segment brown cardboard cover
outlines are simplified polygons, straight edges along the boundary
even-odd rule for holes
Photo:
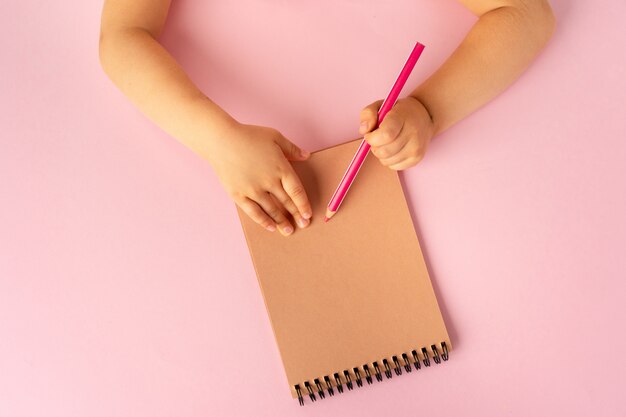
[[[305,395],[304,382],[309,381],[315,391],[313,379],[328,376],[348,370],[355,380],[353,368],[358,366],[364,378],[363,365],[368,365],[372,373],[374,360],[382,367],[382,360],[386,358],[393,369],[392,356],[397,355],[402,365],[402,352],[411,357],[411,350],[417,350],[422,359],[421,348],[426,347],[432,359],[431,345],[436,344],[441,355],[441,341],[451,348],[449,339],[428,274],[397,173],[383,166],[370,154],[366,160],[339,211],[327,224],[323,220],[327,204],[359,144],[358,140],[313,153],[308,161],[292,163],[304,185],[313,208],[313,220],[307,229],[298,229],[289,237],[266,231],[239,210],[239,214],[291,390],[296,397],[294,386],[299,383]]]

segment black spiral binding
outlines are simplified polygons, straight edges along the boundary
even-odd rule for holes
[[[340,394],[344,392],[343,387],[344,383],[348,390],[353,390],[353,374],[357,387],[363,387],[363,378],[361,372],[365,374],[365,379],[368,385],[373,383],[372,373],[368,364],[352,368],[352,374],[346,369],[341,372],[332,373],[332,377],[328,375],[319,378],[315,378],[312,383],[308,381],[303,382],[304,388],[309,396],[311,402],[315,402],[317,398],[313,389],[314,386],[320,399],[326,399],[325,392],[330,396],[334,396],[334,386]],[[392,367],[397,376],[402,374],[402,367],[408,373],[412,372],[411,363],[417,371],[421,369],[420,359],[418,354],[418,350],[413,350],[410,352],[391,357],[392,365],[388,359],[382,359],[382,365],[385,375],[388,379],[392,377]],[[449,351],[446,342],[442,342],[438,345],[433,344],[430,346],[431,352],[425,347],[420,348],[419,352],[421,353],[423,359],[421,361],[425,367],[429,367],[431,363],[430,359],[431,355],[435,364],[439,364],[443,361],[447,361],[449,357]],[[378,383],[383,380],[380,363],[376,361],[372,363],[374,375]],[[303,390],[299,384],[294,386],[300,406],[304,406]]]
[[[364,365],[363,367],[366,375],[366,380],[368,384],[368,385],[372,384],[372,378],[369,369],[368,365]]]
[[[373,362],[373,365],[375,369],[376,373],[376,378],[378,382],[382,382],[382,377],[381,372],[379,366],[377,362]]]
[[[324,379],[325,385],[326,383],[328,393],[330,396],[334,396],[334,391],[330,380],[328,376],[325,376]]]
[[[344,375],[344,376],[347,382],[346,381],[346,386],[350,392],[353,388],[353,386],[351,377],[350,373],[346,370],[343,371]]]

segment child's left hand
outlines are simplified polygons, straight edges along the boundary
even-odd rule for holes
[[[424,105],[415,97],[410,96],[398,100],[394,107],[390,110],[378,128],[372,131],[377,122],[377,112],[382,104],[382,100],[377,101],[364,108],[361,112],[360,117],[361,122],[359,133],[364,135],[364,139],[371,145],[371,151],[380,161],[383,165],[395,170],[402,170],[416,165],[424,156],[435,130],[432,119]]]

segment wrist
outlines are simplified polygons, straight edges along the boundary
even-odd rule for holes
[[[204,128],[218,135],[230,130],[241,124],[238,121],[206,96],[203,96],[196,99],[196,104],[202,115]]]
[[[195,151],[210,163],[219,152],[219,147],[242,125],[240,123],[208,98],[203,96],[197,100],[194,106],[199,114],[199,124],[193,129],[191,141],[197,144]]]
[[[412,95],[407,96],[416,101],[419,106],[423,109],[426,118],[430,125],[431,138],[435,136],[439,133],[439,129],[438,120],[433,113],[425,101],[415,94],[410,94]]]

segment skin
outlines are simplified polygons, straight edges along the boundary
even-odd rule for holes
[[[277,230],[286,237],[294,232],[294,224],[303,228],[309,226],[312,210],[304,189],[289,161],[304,160],[310,156],[275,129],[241,123],[229,115],[195,86],[178,64],[157,40],[167,17],[171,0],[106,0],[103,7],[99,48],[101,65],[112,81],[145,115],[180,142],[209,162],[226,190],[235,203],[256,222],[271,232]],[[360,116],[360,132],[372,147],[371,151],[382,164],[397,171],[413,167],[423,158],[432,138],[455,124],[502,92],[525,70],[549,39],[555,27],[555,20],[547,0],[459,0],[479,18],[458,48],[434,74],[405,98],[399,100],[376,130],[377,112],[383,100],[374,102],[362,110]]]

